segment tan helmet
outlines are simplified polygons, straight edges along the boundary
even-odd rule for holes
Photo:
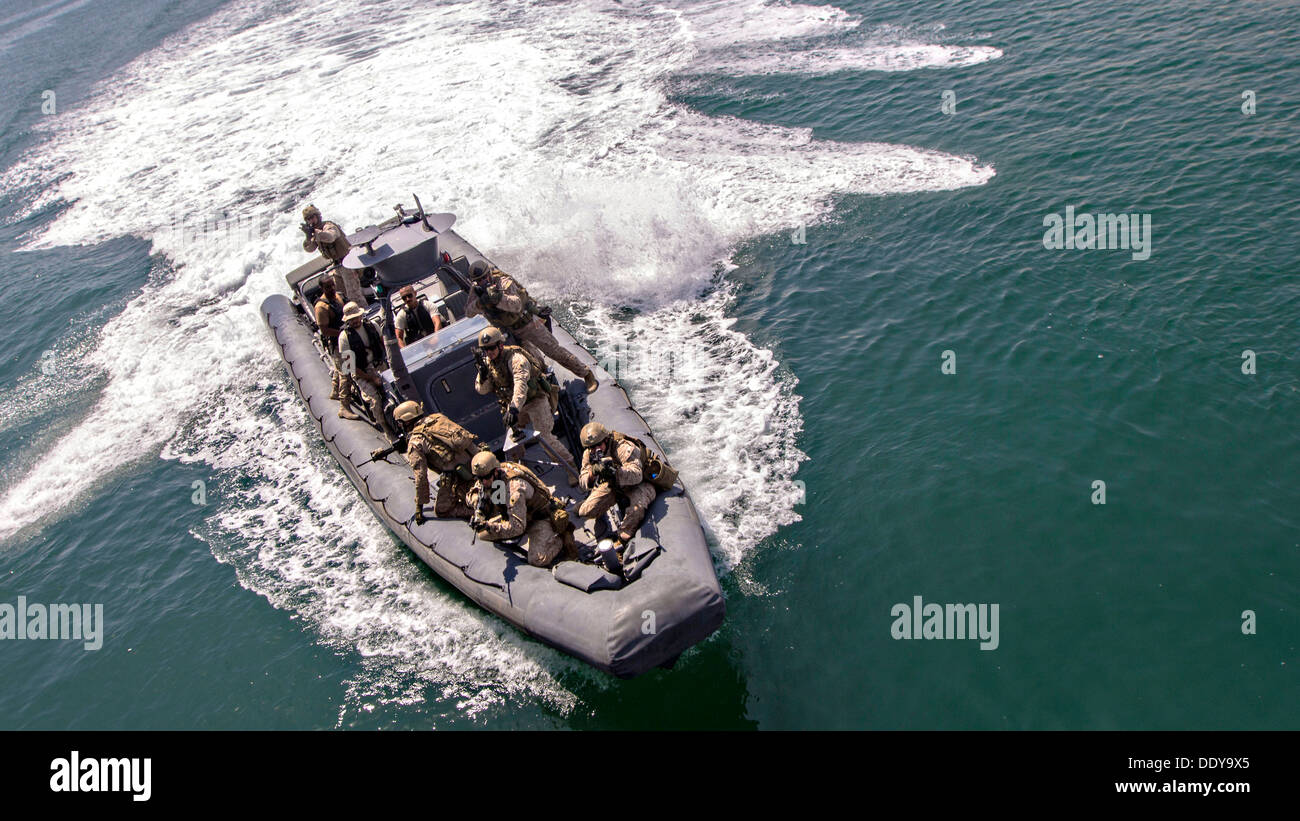
[[[310,204],[303,209],[302,214],[304,220],[310,222],[315,217],[317,218],[321,217],[321,211],[315,206]]]
[[[481,348],[487,348],[495,345],[504,343],[505,339],[501,330],[495,327],[490,327],[483,330],[478,337],[478,346]]]
[[[416,401],[405,401],[397,406],[393,413],[394,418],[399,421],[406,422],[412,421],[422,415],[422,404]]]
[[[484,451],[477,454],[473,459],[471,465],[471,470],[476,477],[482,478],[490,476],[499,468],[500,464],[496,456],[491,451]]]
[[[610,431],[602,424],[593,420],[583,427],[580,433],[580,439],[581,445],[585,448],[590,448],[605,440],[610,435]]]
[[[364,317],[365,312],[357,303],[349,301],[344,307],[343,319],[345,322]]]

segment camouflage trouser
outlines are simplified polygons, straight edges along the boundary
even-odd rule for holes
[[[576,471],[572,454],[560,439],[553,434],[554,420],[549,400],[544,396],[540,396],[525,404],[518,415],[520,424],[535,429],[543,441],[549,446]]]
[[[354,384],[360,393],[363,400],[369,407],[376,420],[382,419],[383,397],[380,388],[366,379],[344,373],[340,387],[340,393],[344,407],[349,407],[351,400],[351,388]],[[367,372],[374,378],[378,379],[378,373],[371,369]]]
[[[537,519],[532,522],[520,541],[521,547],[526,551],[529,564],[538,567],[548,567],[554,563],[560,555],[564,547],[563,540],[557,532],[549,519]]]
[[[634,486],[620,489],[628,498],[628,504],[618,527],[620,536],[625,540],[632,537],[640,526],[649,505],[655,500],[657,489],[647,481]],[[616,495],[608,484],[601,484],[594,489],[578,509],[578,515],[585,518],[594,518],[603,515],[616,501]]]
[[[337,346],[331,346],[326,342],[326,349],[330,356],[332,362],[331,387],[331,395],[335,398],[340,398],[346,396],[347,383],[347,379],[343,373],[341,359]]]
[[[461,479],[454,472],[442,473],[438,483],[435,501],[435,514],[442,518],[457,518],[468,519],[472,516],[473,512],[466,502],[466,495],[474,482]]]
[[[346,269],[339,265],[334,268],[332,278],[337,288],[342,295],[345,302],[356,302],[359,307],[366,308],[368,303],[362,293],[360,282],[360,271],[352,269]]]
[[[541,319],[536,319],[522,328],[512,332],[522,347],[539,360],[543,360],[542,353],[580,378],[584,378],[591,370],[575,356],[564,348],[546,328]]]

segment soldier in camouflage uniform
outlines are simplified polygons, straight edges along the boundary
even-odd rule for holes
[[[322,341],[331,357],[333,366],[332,379],[332,388],[329,398],[333,400],[340,400],[347,385],[342,370],[339,353],[339,337],[343,330],[343,315],[345,307],[342,300],[337,295],[334,283],[330,277],[323,277],[320,282],[322,293],[313,306],[316,321]]]
[[[563,555],[570,558],[577,555],[566,511],[555,501],[550,489],[526,466],[512,462],[502,463],[490,452],[481,452],[472,460],[472,472],[476,479],[466,499],[468,506],[475,510],[482,498],[488,512],[483,521],[473,521],[477,537],[489,541],[520,539],[520,546],[526,553],[529,564],[538,567],[549,567]]]
[[[599,384],[590,368],[559,344],[537,312],[543,309],[549,316],[549,310],[540,308],[516,280],[498,269],[489,267],[483,261],[476,261],[469,274],[475,283],[465,310],[468,317],[482,314],[496,327],[513,335],[522,347],[541,363],[544,354],[583,380],[588,392],[594,392]]]
[[[540,361],[520,347],[505,345],[503,332],[491,326],[480,333],[479,348],[483,353],[474,387],[479,394],[496,393],[506,427],[513,429],[522,425],[534,428],[556,457],[565,460],[572,471],[576,472],[572,455],[560,439],[553,434],[554,420],[553,414],[558,403],[558,389],[545,378]]]
[[[617,540],[624,545],[632,539],[644,518],[647,509],[656,497],[657,489],[649,480],[646,450],[638,441],[619,433],[608,430],[604,425],[593,421],[584,426],[580,434],[580,440],[584,450],[578,486],[592,492],[578,508],[577,515],[587,518],[599,517],[618,501],[625,501],[624,515],[618,526]]]
[[[335,272],[336,284],[342,289],[345,300],[356,303],[364,309],[368,303],[362,294],[360,282],[360,271],[343,268],[342,262],[351,248],[345,232],[337,223],[323,220],[321,212],[313,205],[308,205],[302,212],[304,222],[301,227],[305,235],[303,250],[309,253],[319,250],[323,257],[335,263]]]
[[[438,487],[434,502],[434,514],[441,518],[469,518],[473,511],[463,502],[473,482],[469,467],[473,457],[481,447],[476,436],[441,413],[423,414],[419,403],[407,400],[395,409],[393,418],[410,427],[406,442],[405,457],[414,474],[416,507],[415,524],[422,524],[425,520],[423,512],[430,498],[429,469],[433,469],[438,476]]]

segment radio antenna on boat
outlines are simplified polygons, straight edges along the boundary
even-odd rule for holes
[[[431,232],[434,232],[434,228],[429,222],[418,195],[413,193],[412,195],[416,203],[417,208],[416,213],[426,229]]]

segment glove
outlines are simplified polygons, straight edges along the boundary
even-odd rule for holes
[[[314,229],[304,221],[299,225],[300,229],[308,239],[312,238]]]
[[[473,476],[469,466],[462,464],[456,466],[454,471],[456,476],[463,481],[472,481]]]
[[[423,514],[422,509],[417,508],[417,510],[414,517],[414,521],[417,526],[425,523],[426,519]]]
[[[505,411],[504,420],[506,427],[510,428],[514,428],[517,426],[519,419],[519,414],[517,410],[513,408],[509,408]]]
[[[497,287],[487,288],[482,299],[489,305],[494,306],[499,303],[503,295],[501,290]]]
[[[372,460],[378,460],[386,456],[387,449],[383,448],[373,450],[369,453]]]
[[[578,482],[580,488],[584,490],[591,490],[591,475],[587,472],[583,472],[580,476]]]
[[[481,284],[475,284],[472,289],[475,296],[478,301],[482,302],[485,300],[486,288]]]
[[[489,375],[488,364],[484,361],[479,359],[478,366],[478,379],[480,382],[484,382],[488,381]]]
[[[479,528],[475,533],[477,539],[486,541],[489,540],[490,534],[488,530],[484,528]]]
[[[539,306],[536,311],[536,315],[541,317],[545,319],[552,315],[552,309],[548,306]]]
[[[616,485],[616,472],[611,462],[607,460],[602,460],[598,473],[599,478],[612,486]]]

